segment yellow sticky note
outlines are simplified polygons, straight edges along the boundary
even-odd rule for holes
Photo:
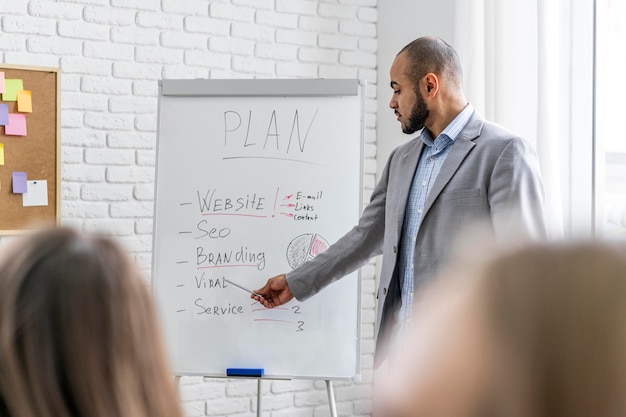
[[[5,79],[5,91],[2,95],[2,101],[17,101],[17,92],[23,90],[23,79]]]
[[[4,144],[2,143],[0,143],[0,165],[4,166]]]
[[[17,92],[17,108],[18,112],[27,113],[32,113],[32,91],[28,90],[21,90]]]

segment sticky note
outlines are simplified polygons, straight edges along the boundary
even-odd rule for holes
[[[17,92],[17,106],[18,112],[27,113],[32,113],[32,91],[28,90],[22,90]]]
[[[8,123],[5,127],[5,135],[22,136],[27,136],[26,114],[9,113],[8,118]]]
[[[6,104],[0,104],[0,125],[6,126],[8,123],[8,105]]]
[[[5,84],[5,74],[4,72],[0,72],[0,93],[5,93],[6,89]]]
[[[0,165],[3,166],[4,164],[4,144],[2,143],[0,143]]]
[[[17,101],[17,92],[23,90],[23,79],[5,79],[5,91],[2,95],[2,101]]]
[[[20,194],[27,192],[27,172],[12,172],[12,181],[13,193]]]
[[[23,207],[36,206],[48,206],[48,193],[47,180],[28,180],[27,183],[27,192],[23,194]]]

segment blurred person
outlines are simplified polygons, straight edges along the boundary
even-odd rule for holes
[[[593,242],[571,244],[534,245],[500,254],[489,260],[459,264],[428,290],[429,294],[417,305],[413,331],[396,362],[391,363],[388,375],[376,393],[377,416],[392,417],[591,417],[626,417],[626,248]]]
[[[291,272],[270,278],[264,287],[254,291],[263,297],[252,296],[267,307],[277,307],[295,298],[302,302],[325,287],[362,266],[376,255],[383,255],[377,298],[375,367],[379,367],[410,330],[414,297],[419,297],[423,288],[449,259],[451,245],[460,231],[477,220],[487,220],[494,235],[503,240],[514,240],[521,238],[542,239],[546,235],[543,205],[543,187],[536,154],[528,141],[479,115],[464,96],[461,64],[457,52],[441,38],[422,37],[406,45],[396,56],[390,70],[391,99],[389,104],[404,133],[419,135],[392,152],[358,224],[324,252]]]
[[[84,234],[65,228],[34,232],[3,248],[0,252],[0,417],[182,417],[173,377],[169,372],[162,336],[149,289],[133,262],[108,238]]]

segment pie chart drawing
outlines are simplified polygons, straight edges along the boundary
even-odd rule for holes
[[[326,250],[329,246],[328,242],[320,235],[310,233],[312,234],[302,234],[293,239],[289,244],[287,250],[287,259],[289,266],[293,269],[295,269],[307,261],[312,259],[320,253]]]

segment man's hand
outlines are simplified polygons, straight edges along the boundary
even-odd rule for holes
[[[286,275],[282,274],[269,279],[264,287],[256,290],[254,292],[262,297],[252,295],[251,298],[260,302],[267,308],[273,308],[284,304],[290,301],[294,296],[287,284]]]

